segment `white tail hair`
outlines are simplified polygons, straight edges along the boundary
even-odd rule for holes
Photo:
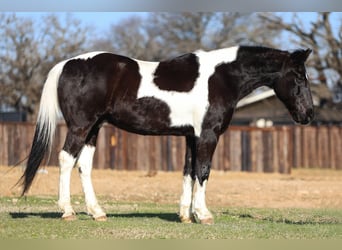
[[[56,64],[50,71],[44,85],[42,93],[36,128],[33,141],[26,168],[24,173],[20,180],[24,185],[22,195],[26,193],[31,185],[37,171],[44,157],[48,155],[48,160],[51,153],[52,145],[56,128],[58,116],[60,110],[57,91],[58,87],[58,83],[65,64],[71,59]],[[72,58],[73,59],[86,59],[102,52],[93,52],[85,54]]]
[[[50,71],[44,85],[42,93],[41,98],[38,116],[37,122],[38,128],[39,126],[38,136],[44,139],[42,140],[48,145],[50,150],[52,142],[54,138],[54,135],[57,123],[58,115],[60,109],[58,100],[57,91],[58,81],[66,61],[64,61],[55,65]]]
[[[37,122],[33,141],[26,168],[24,173],[20,180],[23,184],[24,188],[23,189],[22,196],[26,193],[31,185],[35,175],[46,153],[48,152],[48,158],[50,157],[53,139],[56,127],[59,110],[59,105],[57,92],[57,88],[60,76],[64,67],[65,61],[63,61],[53,67],[50,71],[46,80],[43,88]]]

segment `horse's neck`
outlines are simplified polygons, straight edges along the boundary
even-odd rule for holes
[[[284,61],[287,59],[282,56],[282,58],[275,58],[270,56],[269,58],[265,57],[263,61],[256,57],[255,64],[248,63],[248,64],[241,63],[240,72],[241,73],[240,78],[241,80],[239,84],[240,94],[240,99],[249,94],[254,90],[262,86],[267,86],[273,88],[273,83],[280,78]]]

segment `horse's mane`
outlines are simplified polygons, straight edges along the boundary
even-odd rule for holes
[[[248,54],[274,54],[278,55],[280,54],[284,55],[285,54],[289,54],[289,52],[273,48],[261,46],[247,46],[243,45],[241,46],[240,47],[240,51],[241,55]]]

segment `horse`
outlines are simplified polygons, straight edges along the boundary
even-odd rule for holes
[[[98,221],[105,221],[107,217],[97,200],[93,187],[91,178],[92,164],[98,132],[105,122],[127,131],[143,135],[163,135],[184,136],[186,141],[185,161],[183,175],[183,189],[180,199],[179,217],[181,222],[190,223],[212,224],[214,219],[206,204],[206,188],[210,173],[212,157],[220,136],[228,128],[238,101],[260,86],[268,86],[284,104],[295,122],[301,124],[308,124],[313,120],[314,110],[305,63],[312,49],[289,51],[259,46],[239,46],[209,51],[200,50],[157,62],[143,61],[103,51],[86,53],[58,63],[50,70],[43,88],[37,122],[31,149],[29,155],[26,168],[20,180],[23,187],[22,196],[27,193],[42,161],[50,152],[59,112],[63,115],[68,129],[64,145],[58,156],[60,168],[58,204],[63,213],[62,218],[71,221],[77,217],[70,202],[70,178],[73,167],[78,166],[88,214]]]

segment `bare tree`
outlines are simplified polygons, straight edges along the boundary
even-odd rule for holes
[[[294,14],[291,22],[289,23],[284,21],[281,17],[274,15],[261,15],[261,18],[267,22],[267,28],[273,30],[282,30],[288,32],[292,37],[292,43],[299,45],[297,46],[310,48],[313,50],[313,54],[310,58],[309,64],[313,71],[311,76],[314,82],[322,84],[328,84],[334,91],[336,95],[341,95],[342,91],[342,83],[341,79],[342,75],[342,18],[338,21],[336,26],[333,26],[331,19],[331,13],[317,13],[316,20],[311,22],[309,25],[305,26],[303,23],[299,14]]]
[[[216,21],[212,23],[214,23],[214,27],[211,28],[212,32],[211,39],[212,44],[211,48],[219,48],[232,46],[237,45],[258,45],[274,47],[274,41],[274,37],[277,37],[279,31],[271,31],[265,28],[264,21],[260,19],[258,14],[254,13],[216,13],[215,16]]]
[[[254,44],[272,45],[269,32],[263,28],[258,16],[254,14],[235,13],[225,12],[208,12],[192,13],[186,12],[184,13],[157,13],[152,16],[153,29],[158,31],[159,39],[163,41],[164,47],[168,48],[168,54],[172,56],[174,54],[184,53],[200,49],[209,50],[233,46],[240,44]]]
[[[36,114],[37,109],[43,84],[49,69],[57,62],[81,51],[82,47],[85,42],[85,30],[81,29],[78,24],[71,16],[67,16],[65,20],[61,20],[53,15],[45,16],[43,22],[39,23],[27,18],[19,18],[14,14],[0,14],[0,49],[0,108],[5,109],[3,108],[25,111],[30,115]]]
[[[210,23],[213,18],[213,13],[195,13],[187,12],[185,13],[157,13],[153,14],[150,18],[150,23],[153,24],[153,28],[156,32],[156,38],[163,43],[163,51],[165,56],[169,57],[174,56],[181,53],[184,53],[198,49],[208,49],[205,43],[205,39]]]
[[[147,18],[137,17],[131,17],[111,27],[110,31],[106,38],[99,39],[93,43],[96,49],[104,49],[136,58],[147,60],[158,60],[201,49],[208,50],[232,46],[238,44],[259,44],[268,45],[272,44],[270,37],[279,31],[268,32],[262,25],[263,24],[257,15],[253,14],[229,13],[220,12],[216,13],[198,12],[195,13],[189,12],[183,13],[152,13]],[[253,27],[249,24],[254,24]]]
[[[36,98],[32,98],[31,103],[25,97],[25,93],[33,93],[37,88],[36,83],[28,84],[28,82],[36,73],[37,68],[40,63],[40,59],[36,52],[38,45],[34,36],[33,24],[31,20],[23,20],[19,23],[15,15],[6,16],[3,13],[0,17],[0,35],[3,39],[1,40],[0,49],[0,97],[2,106],[12,107],[18,110],[25,109],[30,112],[33,112],[32,104],[36,102]]]
[[[156,38],[156,32],[151,27],[147,25],[148,22],[142,17],[137,16],[133,16],[123,20],[117,24],[111,26],[108,36],[100,39],[96,40],[93,47],[96,47],[96,49],[104,50],[113,51],[113,52],[140,59],[151,60],[156,60],[161,52],[163,46],[160,43]]]

